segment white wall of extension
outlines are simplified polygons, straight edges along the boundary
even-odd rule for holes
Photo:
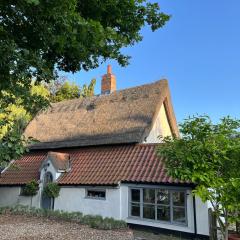
[[[41,207],[41,197],[43,185],[43,179],[46,172],[51,172],[53,176],[53,180],[55,181],[59,176],[60,175],[54,167],[50,161],[48,161],[48,166],[44,169],[41,170],[40,175],[40,181],[38,194],[32,197],[24,196],[21,195],[21,187],[19,186],[1,186],[0,189],[0,207],[3,206],[23,205],[26,205],[39,208]]]
[[[62,187],[60,191],[60,195],[55,201],[54,208],[56,209],[68,211],[79,211],[86,215],[86,214],[95,215],[100,215],[104,217],[112,217],[116,219],[120,219],[120,188],[106,188],[106,199],[92,199],[86,197],[86,188],[80,187]],[[91,189],[95,189],[92,186]],[[103,189],[105,188],[100,188]]]
[[[106,199],[92,199],[86,197],[86,187],[62,187],[60,191],[60,196],[55,199],[54,209],[62,210],[71,212],[76,211],[82,212],[83,214],[98,215],[105,217],[111,217],[124,220],[129,223],[147,226],[162,228],[190,233],[194,233],[194,221],[193,202],[193,198],[190,190],[187,191],[187,225],[183,226],[174,224],[136,219],[129,217],[129,185],[121,185],[120,187],[112,188],[108,187],[106,188],[102,187],[99,189],[106,189]],[[30,205],[31,200],[30,197],[26,197],[20,196],[20,187],[0,187],[0,206],[15,205],[15,204]],[[197,233],[204,235],[209,235],[208,224],[208,207],[207,203],[204,203],[196,196],[196,211]],[[40,207],[41,198],[40,193],[32,199],[32,206]],[[132,188],[135,185],[131,185]],[[139,185],[135,186],[139,188]],[[95,189],[92,186],[91,189]]]
[[[21,189],[21,187],[0,187],[0,207],[7,206],[11,206],[19,204],[22,205],[26,205],[31,206],[31,202],[33,207],[40,207],[40,194],[38,194],[31,199],[31,197],[27,197],[23,196],[20,195]]]

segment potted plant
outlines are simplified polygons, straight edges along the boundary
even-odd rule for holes
[[[43,194],[48,197],[51,198],[57,198],[59,195],[60,190],[60,186],[57,183],[53,182],[49,182],[51,183],[47,183],[43,190]]]
[[[39,185],[37,181],[35,180],[33,180],[29,182],[23,187],[21,195],[26,196],[30,196],[31,198],[31,208],[32,206],[32,201],[33,195],[34,197],[37,193],[39,189]]]

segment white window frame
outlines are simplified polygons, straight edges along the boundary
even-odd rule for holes
[[[85,193],[85,198],[99,200],[106,200],[106,193],[106,189],[91,188],[86,188]],[[105,196],[105,197],[94,197],[88,196],[88,191],[89,191],[104,192]]]
[[[168,224],[184,226],[188,226],[187,204],[187,195],[188,197],[187,189],[176,188],[172,187],[167,187],[163,186],[164,187],[153,186],[133,187],[129,187],[129,189],[128,214],[129,218],[133,219],[146,221],[151,222],[156,222]],[[155,203],[153,203],[148,205],[154,205],[155,207],[155,219],[151,219],[145,218],[143,216],[143,204],[144,206],[143,197],[143,189],[154,189],[155,191]],[[140,217],[134,216],[131,215],[131,209],[132,203],[138,203],[136,202],[132,202],[131,199],[132,201],[131,191],[132,189],[139,190],[140,190],[140,201],[138,204],[140,205]],[[170,203],[165,205],[166,204],[158,204],[156,203],[157,199],[156,197],[156,193],[158,189],[168,190],[170,194]],[[157,207],[160,206],[169,206],[170,208],[170,221],[158,220],[157,219]],[[178,222],[173,220],[173,207],[185,209],[185,221],[184,223]],[[173,201],[173,192],[184,192],[185,200],[185,202],[184,206],[174,206]]]

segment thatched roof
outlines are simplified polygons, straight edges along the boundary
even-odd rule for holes
[[[40,141],[32,146],[33,149],[46,149],[68,147],[128,143],[141,143],[148,135],[152,127],[160,108],[164,103],[172,132],[178,134],[177,126],[171,102],[167,80],[161,80],[154,83],[117,91],[107,95],[103,95],[82,99],[76,99],[52,104],[47,110],[39,113],[30,123],[26,129],[25,135],[30,136]]]

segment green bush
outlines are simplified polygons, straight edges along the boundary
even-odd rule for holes
[[[102,216],[96,215],[95,216],[91,215],[84,215],[80,212],[67,212],[60,210],[51,210],[32,207],[25,206],[21,205],[15,205],[17,206],[9,207],[4,207],[0,208],[0,214],[11,213],[9,214],[23,215],[40,217],[44,217],[57,220],[61,220],[75,222],[87,225],[93,228],[105,230],[118,229],[123,229],[127,227],[127,226],[126,222],[118,220],[116,220],[112,218],[103,218]]]
[[[57,198],[59,195],[60,190],[60,186],[56,183],[54,182],[50,182],[52,183],[49,183],[44,187],[43,192],[44,195],[50,198]]]
[[[39,185],[36,180],[33,180],[31,181],[24,186],[21,194],[24,196],[32,196],[36,195],[39,189]]]

